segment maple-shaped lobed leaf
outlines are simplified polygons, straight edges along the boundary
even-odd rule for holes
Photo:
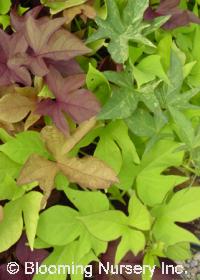
[[[200,20],[195,14],[188,10],[182,10],[179,6],[180,0],[161,0],[159,5],[155,10],[150,7],[145,11],[144,18],[146,20],[151,20],[161,16],[170,15],[171,15],[170,19],[162,26],[166,29],[173,29],[178,27],[187,25],[192,22],[195,23],[200,24]]]
[[[29,71],[23,66],[22,61],[18,60],[17,57],[25,55],[26,50],[27,52],[28,45],[22,33],[14,33],[11,35],[9,35],[0,29],[0,86],[4,86],[9,85],[16,82],[27,85],[31,85],[31,77]]]
[[[30,15],[25,23],[25,35],[27,42],[29,46],[27,55],[21,58],[23,64],[27,66],[35,76],[45,76],[49,71],[49,66],[52,62],[55,68],[58,65],[60,68],[60,62],[63,63],[63,61],[70,61],[72,64],[71,60],[78,55],[82,55],[87,53],[90,51],[81,41],[68,31],[61,28],[65,21],[65,18],[58,18],[51,20],[47,17],[37,20]]]
[[[34,8],[25,13],[25,15],[23,16],[18,15],[18,13],[16,9],[12,9],[10,13],[10,19],[12,27],[16,30],[14,31],[21,31],[25,26],[25,24],[29,16],[31,16],[35,18],[37,18],[43,7],[42,6],[38,6]]]
[[[89,91],[81,87],[85,84],[85,75],[81,74],[70,76],[63,78],[58,71],[51,67],[50,73],[45,77],[45,81],[56,98],[55,101],[49,98],[40,102],[37,107],[36,112],[42,115],[47,115],[51,117],[58,128],[65,134],[67,134],[69,129],[67,123],[64,113],[71,117],[75,122],[79,124],[84,121],[89,119],[97,114],[100,110],[100,106],[95,96]]]
[[[104,20],[100,18],[96,17],[96,22],[98,26],[98,30],[94,33],[88,38],[87,43],[90,43],[100,39],[110,39],[108,46],[108,50],[113,60],[118,63],[124,63],[128,59],[129,49],[129,42],[139,43],[153,47],[155,46],[153,44],[146,36],[154,31],[160,27],[167,19],[165,16],[155,20],[152,24],[146,23],[143,20],[143,15],[145,11],[148,6],[149,0],[128,0],[126,6],[121,12],[118,6],[116,0],[106,0],[107,9],[107,18]]]

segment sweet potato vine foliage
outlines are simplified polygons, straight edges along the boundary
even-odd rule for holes
[[[159,261],[174,263],[191,258],[191,245],[199,246],[200,242],[190,222],[200,219],[200,190],[199,186],[200,166],[200,53],[199,1],[173,0],[108,0],[18,1],[0,0],[0,194],[0,279],[33,280],[49,279],[74,280],[85,279],[83,274],[44,275],[40,274],[25,275],[24,266],[26,261],[38,262],[45,265],[76,264],[92,265],[94,279],[141,279],[145,280],[172,279],[172,275],[162,275]],[[119,275],[98,275],[96,268],[100,262],[109,264],[148,265],[156,267],[154,275],[149,272],[139,275],[128,275],[125,270]],[[9,276],[5,268],[10,259],[18,262],[21,269],[19,274]],[[178,275],[174,275],[174,279],[180,279]]]

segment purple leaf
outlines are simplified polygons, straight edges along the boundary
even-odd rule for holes
[[[21,33],[14,33],[11,35],[6,34],[3,30],[0,29],[0,86],[4,86],[9,85],[16,82],[21,83],[25,85],[31,85],[32,81],[31,82],[31,77],[29,71],[20,63],[18,63],[18,57],[25,54],[26,51],[28,47],[27,43],[24,37]]]
[[[23,234],[19,242],[17,243],[16,252],[16,256],[21,265],[24,266],[25,262],[32,262],[36,263],[37,262],[40,264],[49,254],[50,253],[46,250],[42,249],[34,249],[32,252],[29,247],[29,246],[26,245],[27,241],[25,234]]]
[[[166,29],[173,29],[178,27],[187,25],[191,22],[195,23],[200,24],[200,19],[194,14],[191,11],[185,10],[180,9],[179,6],[180,0],[161,0],[160,5],[154,10],[150,7],[145,11],[144,18],[146,20],[152,20],[160,16],[171,15],[171,18],[162,26]]]
[[[99,103],[94,95],[89,91],[81,87],[85,84],[85,74],[79,74],[66,77],[68,78],[63,78],[58,71],[51,67],[51,71],[49,73],[45,78],[45,80],[50,89],[53,93],[56,99],[55,100],[49,99],[44,100],[39,103],[36,111],[38,114],[51,116],[56,125],[63,133],[68,134],[68,127],[64,113],[71,117],[75,122],[80,123],[84,121],[89,119],[94,116],[100,111],[100,107]]]
[[[51,20],[45,17],[44,20],[36,20],[31,16],[29,16],[26,22],[26,30],[25,35],[28,45],[29,45],[28,54],[24,59],[24,63],[31,71],[34,75],[41,76],[45,76],[49,71],[48,67],[51,61],[55,68],[59,69],[61,61],[66,61],[70,61],[78,55],[82,55],[88,53],[90,50],[77,38],[69,32],[61,28],[65,21],[64,17]]]
[[[0,265],[0,279],[3,280],[29,280],[30,278],[25,275],[24,270],[22,266],[20,266],[20,269],[18,273],[17,274],[13,274],[13,275],[8,273],[7,270],[7,264],[2,264],[4,265]]]
[[[10,19],[12,27],[17,31],[19,31],[23,29],[27,20],[31,15],[33,18],[37,18],[37,17],[42,9],[44,7],[40,6],[38,6],[34,8],[25,13],[25,15],[23,16],[19,16],[16,9],[12,9],[10,13]]]

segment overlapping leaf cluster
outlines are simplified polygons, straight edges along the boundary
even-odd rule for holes
[[[200,39],[199,0],[192,4],[185,0],[177,1],[166,0],[156,1],[139,0],[43,1],[37,6],[23,7],[9,1],[0,2],[0,79],[0,253],[11,252],[0,267],[0,273],[5,277],[5,263],[12,258],[19,261],[21,267],[28,258],[37,259],[47,265],[65,263],[90,264],[108,258],[114,240],[115,251],[111,253],[113,263],[123,263],[127,255],[129,263],[157,265],[156,275],[160,277],[159,260],[164,257],[178,262],[191,257],[190,244],[200,244],[195,232],[188,231],[188,224],[200,217],[200,191],[198,178],[200,174],[200,94],[200,64],[199,45]],[[45,275],[37,274],[32,279],[55,279],[55,275]],[[72,280],[83,279],[84,275],[69,275]],[[151,280],[150,274],[143,274],[142,280]],[[15,279],[28,280],[23,273]],[[66,279],[68,275],[59,275],[59,279]],[[105,275],[105,280],[110,279],[110,275]],[[24,247],[27,238],[28,246]]]

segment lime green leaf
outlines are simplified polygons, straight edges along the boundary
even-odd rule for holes
[[[163,80],[167,83],[169,84],[169,80],[165,72],[161,63],[161,57],[158,55],[149,55],[140,61],[138,65],[134,68],[134,75],[139,87],[145,83],[146,83],[153,80],[157,77]],[[136,68],[139,72],[135,71]],[[140,72],[140,76],[139,74]]]
[[[184,242],[195,243],[200,244],[200,242],[197,237],[188,231],[178,226],[172,221],[165,216],[162,216],[164,217],[158,219],[155,223],[154,227],[153,228],[153,234],[157,241],[165,242],[166,246],[171,246],[177,243]]]
[[[4,31],[10,24],[10,17],[7,15],[0,15],[0,23],[3,27]]]
[[[133,179],[132,168],[134,168],[134,163],[139,163],[140,160],[137,154],[136,149],[128,134],[128,128],[123,121],[118,120],[112,122],[103,129],[100,135],[100,141],[95,151],[94,155],[99,158],[107,162],[119,175],[120,182],[117,186],[122,189],[129,189],[133,183]],[[110,146],[107,145],[110,143]]]
[[[80,234],[81,229],[81,225],[79,221],[75,219],[78,215],[78,212],[69,207],[61,206],[53,206],[41,214],[40,217],[37,230],[37,236],[44,241],[52,245],[56,245],[60,246],[65,245],[71,242],[77,238]]]
[[[76,6],[80,5],[86,2],[88,0],[67,0],[60,2],[62,1],[58,1],[54,0],[56,1],[46,0],[41,0],[41,3],[50,8],[51,15],[52,14],[56,14],[66,9]]]
[[[89,69],[87,73],[86,80],[87,88],[94,93],[101,102],[103,104],[105,103],[110,95],[110,87],[108,81],[104,75],[98,70],[93,67],[92,64],[89,64]]]
[[[196,219],[200,217],[200,206],[199,208],[200,202],[200,188],[198,187],[193,187],[191,188],[187,188],[177,192],[174,195],[170,201],[164,208],[162,212],[162,215],[167,217],[173,220],[173,221],[184,222],[189,222]]]
[[[66,188],[65,192],[68,198],[76,207],[80,212],[82,215],[86,215],[92,213],[108,210],[109,208],[109,202],[107,198],[103,193],[96,191],[82,191],[74,190],[70,188]],[[87,204],[86,202],[87,200]]]
[[[179,243],[172,246],[169,246],[166,251],[165,254],[167,257],[175,261],[182,261],[193,258],[192,257],[192,252],[191,254],[190,244],[188,243]]]
[[[25,162],[29,157],[29,156],[33,154],[37,154],[47,158],[49,155],[40,137],[40,134],[34,131],[26,131],[21,133],[17,134],[15,138],[0,146],[0,151],[1,151],[14,161],[20,164],[24,164]]]
[[[120,211],[111,210],[109,211],[105,211],[98,213],[97,213],[82,217],[78,217],[81,221],[86,227],[89,232],[94,236],[99,239],[105,241],[109,241],[114,240],[121,236],[123,233],[127,228],[127,224],[128,220],[124,213]]]
[[[30,192],[24,196],[23,199],[22,206],[24,219],[26,231],[26,233],[28,240],[30,248],[33,249],[34,241],[39,218],[39,213],[41,206],[42,197],[43,197],[41,193],[37,192]]]
[[[131,229],[129,229],[125,231],[120,242],[118,246],[117,251],[115,257],[115,262],[118,263],[120,262],[122,258],[126,255],[127,252],[132,251],[135,256],[141,251],[144,249],[145,245],[145,237],[143,233],[139,231]]]
[[[25,192],[25,190],[21,187],[17,186],[16,181],[11,177],[7,175],[3,178],[5,179],[1,182],[0,183],[0,200],[10,200],[18,198],[22,196]]]
[[[4,217],[3,220],[0,224],[0,252],[6,251],[8,249],[17,242],[21,235],[23,227],[22,212],[20,206],[19,201],[14,201],[6,204],[3,209],[4,213]]]
[[[130,198],[130,199],[128,207],[129,215],[129,225],[138,229],[143,230],[149,230],[151,226],[151,219],[150,214],[146,206],[143,205],[140,201],[135,194]]]
[[[170,175],[161,175],[161,173],[169,167],[174,166],[179,166],[182,162],[184,153],[175,151],[181,144],[174,142],[170,140],[161,140],[150,150],[144,154],[140,165],[136,171],[136,181],[138,194],[142,201],[146,204],[152,206],[162,202],[168,192],[172,189],[177,185],[187,180],[187,178],[185,177]]]
[[[4,14],[3,15],[8,13],[11,7],[11,0],[0,0],[0,14]]]
[[[1,151],[0,154],[0,175],[1,181],[4,176],[8,175],[14,178],[16,178],[18,174],[21,167],[22,166],[13,161],[4,154]]]

